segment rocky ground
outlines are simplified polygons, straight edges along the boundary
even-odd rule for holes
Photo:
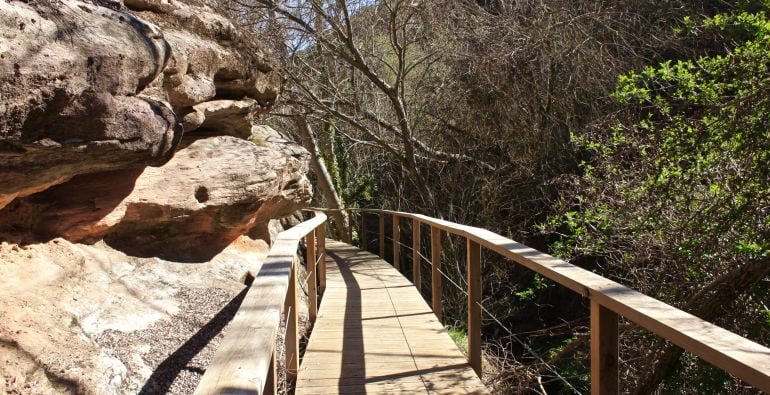
[[[0,358],[4,383],[0,380],[0,393],[52,393],[71,392],[114,393],[189,393],[211,357],[216,345],[244,294],[247,273],[257,271],[267,250],[266,242],[241,238],[208,263],[199,264],[177,263],[158,259],[130,257],[100,242],[93,245],[74,244],[58,238],[49,244],[20,247],[2,244],[0,270],[5,274],[0,281]]]
[[[112,330],[105,331],[95,340],[108,354],[121,360],[129,370],[151,372],[145,383],[130,383],[125,387],[128,392],[143,394],[192,394],[212,358],[224,334],[223,330],[235,314],[245,293],[245,289],[234,295],[232,291],[216,288],[199,289],[183,288],[174,296],[181,303],[180,310],[185,311],[185,315],[172,320],[162,320],[151,325],[147,329],[131,332]]]
[[[243,295],[247,273],[256,273],[277,229],[276,221],[307,205],[313,193],[308,178],[308,152],[258,121],[277,102],[284,80],[276,61],[265,47],[226,18],[216,4],[201,0],[39,1],[0,0],[0,274],[0,393],[37,394],[80,393],[89,394],[190,393]]]

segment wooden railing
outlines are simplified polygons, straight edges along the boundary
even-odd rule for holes
[[[618,319],[622,316],[763,391],[770,393],[770,349],[653,298],[596,274],[521,244],[485,229],[462,225],[418,214],[372,209],[345,209],[352,225],[354,212],[360,215],[362,249],[369,244],[366,230],[366,212],[379,216],[379,256],[385,259],[385,217],[393,217],[393,265],[400,269],[400,219],[410,219],[412,223],[413,262],[419,262],[421,224],[429,225],[431,233],[432,297],[433,311],[441,321],[443,317],[441,274],[441,241],[442,231],[466,238],[467,244],[468,361],[478,374],[482,372],[481,343],[481,297],[482,281],[480,273],[481,248],[488,249],[573,291],[590,300],[590,326],[591,382],[592,394],[618,394]],[[419,287],[421,283],[420,265],[416,263],[413,267],[413,282]]]
[[[283,314],[286,316],[284,343],[286,373],[290,376],[296,375],[299,365],[299,343],[297,301],[297,274],[295,262],[300,241],[306,237],[306,266],[308,273],[309,316],[312,322],[316,319],[318,295],[325,289],[325,241],[324,226],[327,216],[317,212],[315,217],[280,233],[274,242],[265,261],[257,274],[232,322],[228,325],[226,334],[213,359],[196,389],[195,394],[275,394],[277,390],[276,381],[276,342]]]

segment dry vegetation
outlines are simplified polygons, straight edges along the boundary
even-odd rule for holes
[[[579,198],[612,198],[606,193],[585,194],[576,178],[586,170],[578,164],[597,159],[585,145],[574,145],[571,135],[600,138],[618,122],[638,120],[636,110],[617,103],[612,96],[619,76],[660,62],[723,53],[735,43],[716,30],[699,30],[697,35],[675,34],[687,16],[698,20],[734,8],[731,3],[702,1],[508,1],[327,1],[221,0],[257,36],[272,43],[290,81],[283,105],[271,120],[288,131],[304,136],[328,170],[328,175],[317,174],[319,182],[328,183],[336,196],[323,189],[320,203],[380,207],[417,212],[487,228],[544,249],[560,239],[569,212],[580,211]],[[504,325],[488,320],[486,326],[490,383],[500,392],[520,393],[583,390],[586,385],[587,320],[585,307],[578,298],[526,272],[488,257],[485,269],[485,304]],[[650,393],[677,369],[693,375],[692,359],[626,324],[622,326],[625,392]],[[600,271],[638,289],[652,293],[662,277],[671,285],[682,278],[681,265],[656,265],[656,261],[630,260],[619,266],[608,265],[607,255],[632,253],[637,248],[649,246],[648,258],[664,252],[664,247],[639,237],[591,247],[612,249],[601,253],[587,253],[577,241],[565,252],[575,263]],[[445,244],[446,262],[459,262],[447,270],[457,283],[463,284],[463,243],[450,239]],[[672,303],[696,297],[707,280],[666,295],[654,295]],[[464,313],[461,293],[449,290],[448,317],[460,320]],[[715,320],[714,308],[684,304],[700,315]],[[697,391],[680,376],[667,384],[685,391]],[[725,391],[737,390],[741,386],[724,384]],[[629,207],[629,217],[645,207]],[[727,320],[726,325],[735,329],[737,320]],[[738,284],[749,287],[757,281]]]

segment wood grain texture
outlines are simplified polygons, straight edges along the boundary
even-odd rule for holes
[[[393,241],[392,245],[393,253],[393,265],[396,270],[400,271],[400,223],[398,215],[392,215],[392,237]]]
[[[300,354],[299,349],[298,317],[297,292],[297,274],[296,266],[292,266],[291,271],[284,309],[286,313],[286,327],[284,339],[284,351],[285,361],[284,365],[286,370],[287,377],[292,378],[296,377],[298,371]]]
[[[318,299],[317,278],[316,251],[315,230],[306,236],[306,258],[305,260],[308,277],[307,285],[309,318],[313,322],[317,316]]]
[[[272,395],[277,394],[278,390],[277,379],[276,371],[277,371],[275,351],[274,351],[269,363],[267,377],[263,393]]]
[[[347,229],[348,235],[348,239],[352,245],[353,242],[353,238],[354,220],[354,214],[351,210],[347,212],[348,218],[348,225]]]
[[[323,295],[326,287],[326,249],[325,226],[320,226],[314,231],[316,232],[317,248],[318,257],[317,270],[318,278],[319,282],[320,294]]]
[[[412,254],[413,276],[413,283],[417,290],[421,293],[421,263],[422,263],[420,254],[421,244],[421,225],[418,219],[412,219]]]
[[[389,264],[372,254],[343,243],[328,241],[329,252],[327,290],[320,307],[319,314],[300,368],[296,394],[434,393],[441,392],[484,394],[488,392],[421,296],[409,281]]]
[[[380,212],[379,217],[379,257],[383,259],[385,258],[385,214]]]
[[[368,250],[368,232],[366,226],[366,213],[361,211],[360,216],[360,226],[361,228],[360,233],[360,237],[361,241],[360,248],[364,250]]]

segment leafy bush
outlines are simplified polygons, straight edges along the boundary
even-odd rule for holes
[[[732,13],[719,14],[698,24],[686,18],[680,31],[695,35],[718,30],[730,45],[722,54],[688,60],[668,61],[622,76],[613,95],[624,109],[592,125],[585,134],[573,135],[573,142],[588,154],[581,166],[582,174],[572,179],[560,212],[544,227],[560,234],[553,251],[562,257],[593,256],[601,272],[642,291],[765,344],[770,344],[770,327],[767,320],[768,273],[770,269],[770,68],[770,22],[766,14],[770,2],[740,3]],[[626,339],[633,355],[627,356],[648,361],[627,368],[629,389],[647,394],[669,375],[664,385],[703,391],[692,386],[696,381],[720,383],[718,388],[710,388],[708,392],[732,388],[719,380],[677,380],[671,374],[711,376],[712,370],[694,358],[681,358],[681,351],[661,341],[648,347],[632,335]]]

